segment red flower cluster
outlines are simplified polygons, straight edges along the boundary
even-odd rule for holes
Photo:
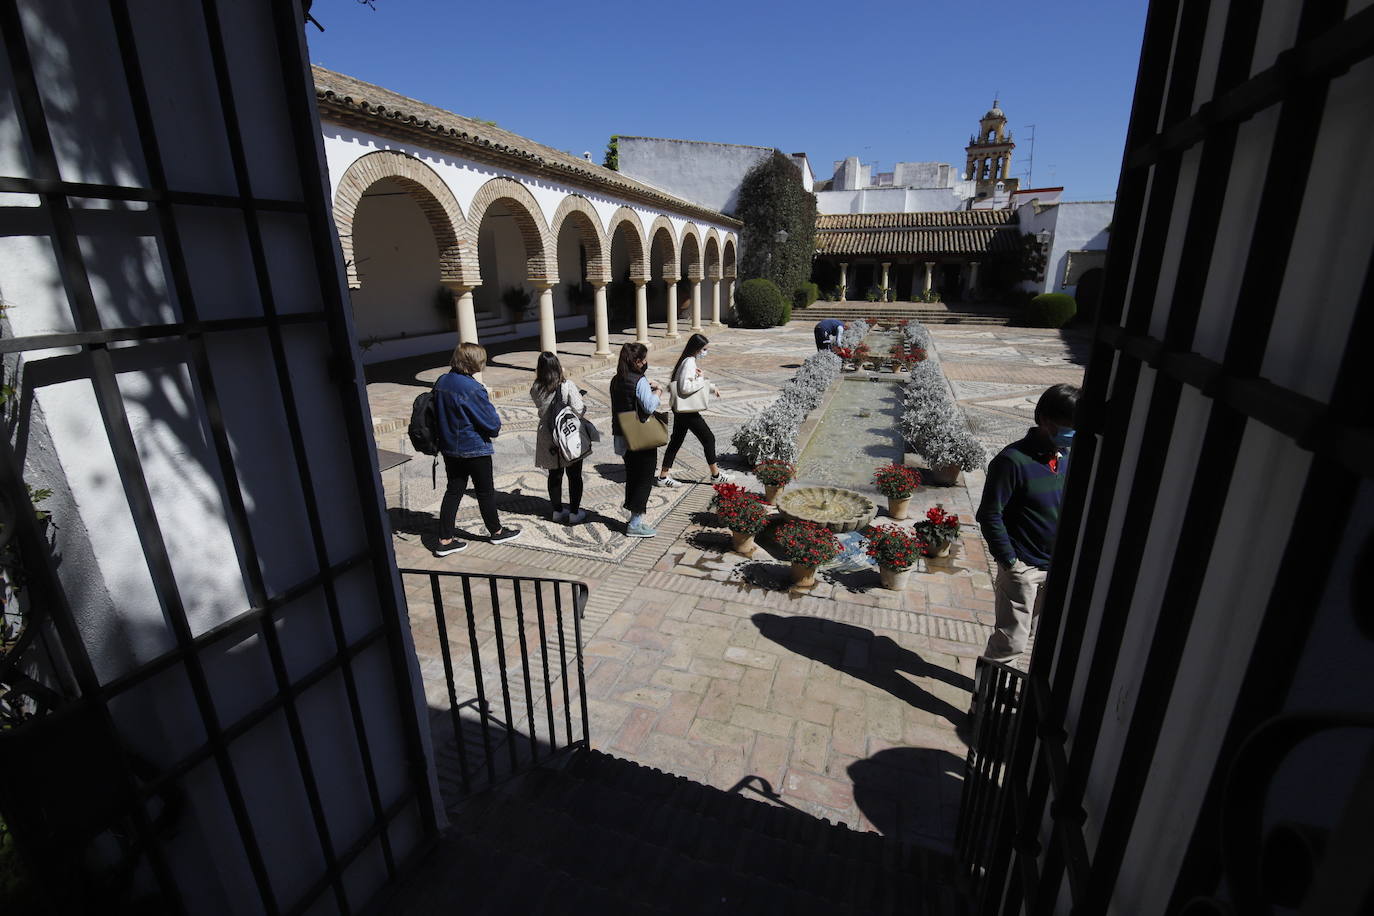
[[[833,348],[833,352],[843,360],[848,361],[854,358],[854,350],[850,348],[837,346]]]
[[[908,348],[903,344],[895,344],[889,349],[890,357],[893,361],[908,367],[926,359],[928,355],[924,349],[916,347]]]
[[[719,523],[733,531],[751,535],[756,535],[766,527],[768,511],[759,495],[751,492],[736,484],[722,483],[713,486],[716,492],[713,502],[713,508]]]
[[[942,504],[938,504],[928,510],[926,514],[927,520],[938,526],[948,528],[956,533],[959,526],[959,518],[957,514],[952,514],[946,513],[943,509]]]
[[[879,492],[890,498],[896,499],[907,498],[920,486],[922,479],[920,473],[913,468],[895,463],[875,469],[873,477],[874,483]]]
[[[792,480],[795,475],[796,469],[793,464],[779,459],[769,459],[757,463],[754,470],[755,475],[761,484],[768,486],[783,486]]]
[[[835,558],[840,552],[841,546],[834,533],[822,525],[812,522],[800,520],[792,520],[780,527],[775,536],[776,541],[786,559],[792,562],[810,566],[818,566]]]
[[[910,529],[894,525],[871,527],[867,533],[867,555],[876,560],[881,565],[900,570],[911,567],[928,546],[925,541]]]
[[[958,515],[946,513],[942,505],[938,504],[926,512],[926,518],[918,522],[913,526],[916,533],[925,543],[924,551],[927,556],[931,556],[955,540],[958,536],[960,524]]]

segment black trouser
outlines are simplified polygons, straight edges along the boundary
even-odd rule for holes
[[[624,507],[633,514],[641,515],[646,511],[656,469],[657,448],[640,451],[626,451],[623,457],[626,471],[626,494]]]
[[[475,491],[483,521],[490,534],[499,531],[501,526],[496,509],[492,459],[490,455],[471,457],[459,457],[444,455],[444,462],[447,478],[447,486],[441,503],[439,517],[441,539],[454,538],[455,530],[455,520],[460,503],[470,478]]]
[[[831,336],[827,333],[819,329],[813,329],[813,332],[817,350],[822,351],[829,349],[831,342]]]
[[[688,432],[691,431],[701,443],[708,466],[716,464],[715,438],[704,417],[698,412],[674,413],[672,433],[664,455],[662,466],[664,470],[671,469]]]
[[[555,512],[563,510],[562,493],[562,485],[565,472],[568,479],[569,501],[569,510],[574,513],[579,510],[583,492],[583,461],[580,460],[563,468],[550,469],[548,473],[548,490],[550,501]]]

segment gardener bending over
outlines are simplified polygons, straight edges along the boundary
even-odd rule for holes
[[[840,343],[840,335],[847,325],[842,320],[831,318],[820,320],[815,326],[814,334],[817,351],[822,351]]]
[[[977,519],[997,567],[995,578],[995,627],[983,654],[989,660],[1008,664],[1024,652],[1034,618],[1040,613],[1043,586],[1050,561],[1058,525],[1079,388],[1060,383],[1047,389],[1038,400],[1034,414],[1035,424],[1024,438],[1005,447],[990,463]]]

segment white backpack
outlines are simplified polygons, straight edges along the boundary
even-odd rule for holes
[[[570,405],[564,394],[562,385],[559,387],[548,411],[547,420],[554,447],[563,463],[570,464],[580,460],[591,450],[590,443],[584,433],[582,419]]]

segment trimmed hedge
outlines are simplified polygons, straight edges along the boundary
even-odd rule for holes
[[[794,294],[794,303],[797,308],[805,308],[814,303],[820,297],[820,292],[818,284],[814,282],[807,282],[798,287]]]
[[[1034,297],[1027,305],[1023,314],[1026,326],[1040,328],[1061,328],[1073,318],[1077,311],[1076,301],[1072,296],[1062,293],[1046,293]]]
[[[778,325],[783,318],[785,305],[781,292],[771,280],[760,278],[745,280],[739,287],[735,295],[737,313],[743,326],[755,328],[766,328]]]

